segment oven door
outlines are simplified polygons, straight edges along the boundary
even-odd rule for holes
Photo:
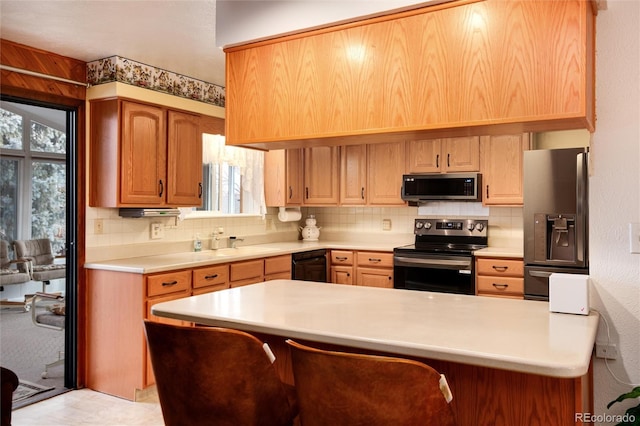
[[[394,258],[394,288],[425,291],[464,294],[475,295],[474,261],[471,255],[442,255],[418,253],[395,253]]]

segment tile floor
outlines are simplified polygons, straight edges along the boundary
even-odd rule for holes
[[[127,426],[131,425],[158,426],[164,426],[160,407],[156,392],[151,392],[141,401],[133,402],[86,389],[68,391],[64,394],[12,411],[12,425],[17,426],[39,426],[43,425],[56,426],[96,425],[105,426]]]

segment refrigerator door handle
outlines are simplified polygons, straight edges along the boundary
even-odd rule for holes
[[[543,271],[531,270],[530,272],[529,270],[529,275],[533,277],[544,278],[549,278],[552,273],[553,272]]]
[[[587,207],[584,201],[587,195],[587,152],[577,154],[576,181],[577,204],[576,209],[576,260],[580,262],[584,262],[586,253],[585,252],[586,225],[585,220]]]

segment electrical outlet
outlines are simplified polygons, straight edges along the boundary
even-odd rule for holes
[[[630,249],[630,253],[640,253],[640,223],[629,223],[629,229]]]
[[[392,225],[391,220],[392,219],[383,219],[382,224],[382,230],[387,231],[391,230]]]
[[[160,239],[164,237],[164,228],[162,224],[160,223],[153,223],[151,224],[150,233],[150,238],[153,239]]]
[[[103,234],[104,230],[104,226],[103,219],[95,219],[94,222],[94,234]]]
[[[616,344],[596,343],[596,357],[606,359],[618,359],[618,353],[617,349]]]

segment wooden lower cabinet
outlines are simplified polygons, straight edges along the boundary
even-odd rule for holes
[[[291,270],[292,266],[291,255],[284,255],[280,256],[276,256],[267,258],[264,259],[264,281],[279,279],[291,279]]]
[[[393,288],[393,253],[381,252],[358,251],[357,256],[356,284],[362,286]]]
[[[476,258],[476,295],[481,296],[501,297],[522,299],[524,296],[524,264],[522,258]]]
[[[258,260],[252,260],[236,262],[230,264],[230,286],[233,288],[264,281],[264,262],[263,258]]]
[[[354,252],[349,250],[331,250],[330,255],[330,283],[352,285],[355,283],[354,270],[354,258],[355,260]]]

